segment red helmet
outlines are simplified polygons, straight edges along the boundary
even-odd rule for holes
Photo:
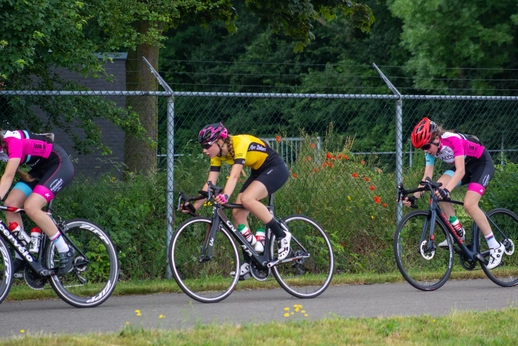
[[[411,137],[412,144],[416,149],[421,148],[425,144],[431,141],[432,137],[436,133],[438,129],[437,124],[426,117],[424,117],[415,127],[412,132]]]

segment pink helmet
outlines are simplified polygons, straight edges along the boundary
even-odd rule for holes
[[[224,127],[222,123],[211,124],[207,125],[201,129],[198,136],[198,140],[200,144],[212,144],[220,138],[227,138],[228,134],[228,130]]]

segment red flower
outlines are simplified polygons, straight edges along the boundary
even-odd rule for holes
[[[316,147],[315,143],[311,143],[310,146],[311,149],[315,149]]]
[[[298,177],[296,173],[293,173],[292,175],[296,180]]]
[[[388,207],[388,204],[384,203],[382,206],[386,208]]]
[[[358,178],[358,174],[356,173],[352,173],[352,177],[357,178]]]
[[[276,142],[280,142],[281,141],[281,137],[277,135],[275,138]]]
[[[340,159],[342,158],[342,154],[340,154],[342,153],[338,154],[337,158]]]
[[[376,187],[372,185],[368,187],[371,188],[369,189],[373,191],[376,190]]]
[[[329,151],[326,156],[327,160],[328,159],[332,157],[332,155]]]
[[[368,182],[370,181],[370,178],[368,177],[364,177],[363,179]]]
[[[365,163],[364,159],[363,161],[362,159],[361,164],[364,165]]]
[[[374,200],[377,204],[381,204],[381,198],[378,196],[374,196]]]
[[[343,155],[343,159],[346,160],[348,160],[348,156],[347,155]]]

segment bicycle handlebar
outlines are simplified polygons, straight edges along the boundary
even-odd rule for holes
[[[429,191],[433,193],[439,189],[442,185],[442,183],[433,181],[428,177],[426,177],[425,180],[420,182],[420,187],[412,189],[406,190],[401,182],[397,187],[398,191],[398,195],[397,202],[401,201],[407,197],[411,202],[411,208],[417,208],[417,204],[415,204],[417,199],[413,196],[408,196],[416,192],[420,192]]]
[[[196,211],[193,206],[190,202],[205,199],[209,200],[216,196],[223,191],[223,187],[215,186],[211,181],[207,181],[208,191],[200,190],[198,191],[199,195],[197,196],[188,196],[181,192],[179,194],[178,206],[177,210],[181,210],[187,208],[190,214],[194,216],[196,215]],[[185,202],[189,202],[186,206]]]

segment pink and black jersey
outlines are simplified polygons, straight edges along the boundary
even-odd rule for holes
[[[446,132],[441,135],[441,140],[439,149],[435,157],[427,153],[426,156],[426,165],[433,165],[436,158],[440,159],[447,163],[453,164],[455,160],[455,157],[462,155],[466,158],[472,157],[477,159],[481,157],[484,151],[484,146],[467,139],[467,137],[458,133]]]
[[[30,166],[36,164],[41,159],[47,159],[51,154],[53,145],[48,138],[42,135],[38,135],[24,130],[16,130],[12,131],[4,131],[4,138],[7,148],[4,149],[4,154],[0,156],[3,161],[14,158],[20,158],[20,164],[26,164]]]

